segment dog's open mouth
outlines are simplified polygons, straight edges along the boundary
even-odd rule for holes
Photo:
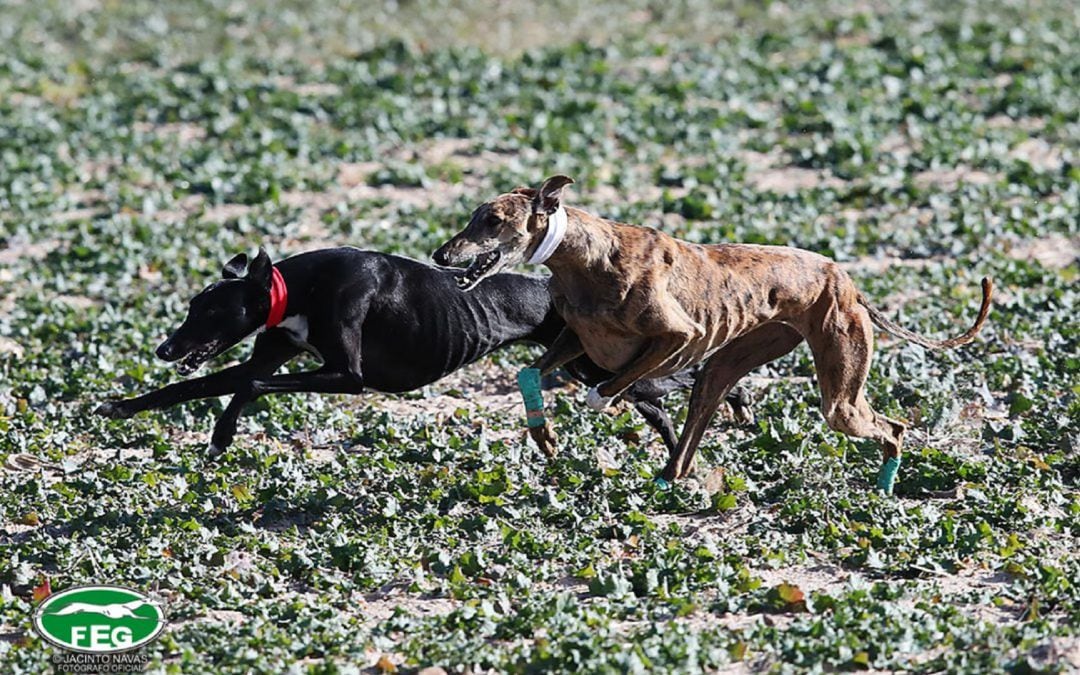
[[[463,274],[457,278],[457,285],[463,290],[470,290],[476,286],[481,280],[493,273],[502,257],[501,253],[497,250],[493,250],[477,256]]]
[[[176,368],[178,373],[182,376],[186,376],[193,373],[197,370],[207,361],[217,353],[217,346],[212,344],[202,348],[194,350],[178,361]]]

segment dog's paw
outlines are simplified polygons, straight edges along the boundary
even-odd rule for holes
[[[732,404],[731,409],[733,421],[740,426],[753,426],[756,422],[756,417],[752,408],[742,404]]]
[[[595,411],[602,411],[609,407],[613,401],[613,397],[605,397],[600,394],[597,387],[593,387],[588,390],[586,400],[586,404]]]
[[[215,430],[211,437],[210,443],[207,449],[207,458],[217,458],[226,451],[233,441],[234,433],[226,432]]]
[[[94,410],[94,414],[112,419],[126,419],[132,417],[136,411],[124,400],[106,401],[101,404]]]
[[[558,450],[557,445],[558,440],[556,432],[552,429],[549,423],[545,422],[542,426],[534,427],[529,427],[529,433],[539,449],[549,458],[554,458],[557,454]]]
[[[221,430],[217,429],[212,433],[210,443],[207,448],[207,458],[211,459],[215,459],[222,455],[231,445],[234,439],[235,434],[235,430]]]

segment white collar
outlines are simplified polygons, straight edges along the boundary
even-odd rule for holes
[[[560,205],[557,210],[548,216],[548,226],[544,237],[527,263],[537,265],[545,263],[557,249],[564,237],[567,229],[567,215],[564,207]]]

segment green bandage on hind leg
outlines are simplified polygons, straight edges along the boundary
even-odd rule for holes
[[[541,389],[541,374],[538,368],[523,368],[517,375],[518,386],[521,392],[526,411],[526,422],[528,427],[536,427],[543,426],[545,422],[543,411],[543,399]]]
[[[884,463],[879,472],[877,480],[877,488],[882,491],[887,495],[892,495],[897,475],[901,462],[900,457],[891,457]]]

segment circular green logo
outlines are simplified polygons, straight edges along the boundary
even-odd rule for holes
[[[117,586],[102,585],[73,587],[50,595],[38,607],[33,618],[34,627],[40,636],[49,642],[64,649],[86,653],[106,654],[131,650],[148,643],[157,638],[166,625],[164,612],[158,603],[140,592]]]

